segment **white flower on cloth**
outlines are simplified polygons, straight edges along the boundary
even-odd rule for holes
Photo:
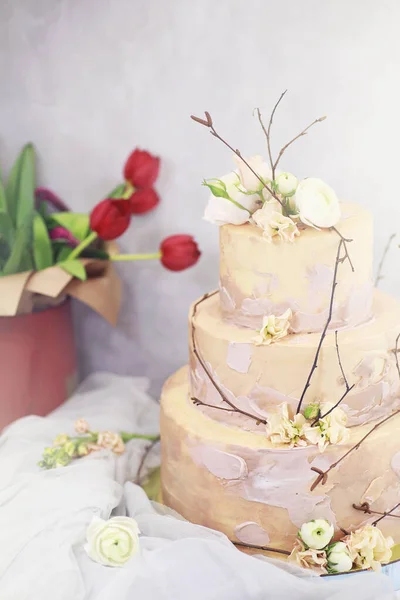
[[[122,454],[125,449],[125,445],[120,435],[114,432],[108,431],[99,432],[97,440],[97,446],[102,448],[111,450],[117,454]]]
[[[301,221],[306,225],[318,228],[328,228],[334,226],[340,220],[341,212],[339,201],[333,189],[321,180],[316,178],[308,178],[301,181],[298,185],[295,194],[290,201],[290,205],[293,210],[297,211]]]
[[[317,519],[304,523],[301,527],[298,533],[299,537],[306,546],[308,548],[319,550],[324,548],[329,544],[333,537],[334,533],[334,526],[325,519]]]
[[[290,325],[290,321],[292,317],[292,313],[291,309],[287,309],[281,316],[272,315],[264,316],[262,326],[257,336],[252,339],[256,345],[268,345],[277,341],[287,336]]]
[[[300,540],[296,540],[295,545],[288,559],[297,563],[301,567],[307,569],[312,569],[321,574],[327,574],[327,558],[325,550],[318,550],[310,548],[306,548],[304,544]]]
[[[293,419],[290,418],[288,404],[283,402],[278,408],[280,412],[272,413],[268,416],[266,428],[267,435],[273,444],[290,444],[291,447],[296,446],[306,446],[307,442],[302,439],[303,435],[303,427],[307,422],[304,416],[300,413],[296,414]]]
[[[262,182],[253,173],[251,169],[260,177],[264,183],[269,184],[271,183],[271,178],[272,174],[269,166],[261,155],[256,155],[245,159],[246,162],[251,168],[250,170],[243,160],[236,155],[233,156],[238,170],[241,184],[248,192],[260,192],[264,187]]]
[[[122,567],[133,556],[139,552],[139,529],[135,519],[127,517],[114,517],[106,521],[97,517],[93,517],[92,521],[89,525],[86,532],[87,542],[84,548],[91,559],[103,565],[117,567]]]
[[[381,570],[381,565],[389,562],[391,558],[394,541],[392,537],[385,537],[382,532],[378,528],[371,525],[366,525],[347,536],[344,540],[348,546],[350,555],[355,565],[361,568],[371,568],[377,571]]]
[[[298,184],[298,180],[293,174],[286,172],[282,172],[276,177],[274,182],[277,192],[286,198],[293,196],[296,191]]]
[[[218,179],[212,179],[202,182],[212,192],[205,210],[204,219],[214,224],[221,225],[228,223],[238,225],[245,223],[249,221],[252,213],[261,205],[260,193],[249,193],[242,187],[238,172],[232,172]]]
[[[295,222],[289,217],[282,214],[281,208],[278,202],[274,200],[264,203],[263,207],[255,211],[252,216],[252,219],[257,226],[263,229],[263,235],[270,243],[273,237],[277,236],[283,241],[293,242],[295,237],[299,235],[300,233]]]
[[[338,573],[347,572],[352,569],[353,561],[350,555],[348,548],[344,542],[339,541],[335,543],[328,546],[327,551],[328,567],[328,571],[332,573]]]
[[[318,446],[320,451],[324,451],[328,444],[340,445],[347,442],[350,435],[350,430],[346,427],[347,421],[347,415],[341,408],[337,407],[325,417],[319,419],[315,425],[311,425],[304,427],[303,432],[305,437],[310,444],[314,444]],[[329,402],[321,404],[320,413],[323,415],[333,408],[334,404]]]
[[[88,433],[89,429],[89,425],[88,423],[85,419],[81,418],[75,421],[74,426],[76,432],[80,434]]]

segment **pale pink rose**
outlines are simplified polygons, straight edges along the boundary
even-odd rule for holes
[[[321,574],[327,574],[327,558],[325,550],[307,549],[300,540],[296,540],[294,548],[288,560],[298,563],[296,564],[305,569],[312,569]]]
[[[98,437],[97,444],[103,448],[111,450],[117,454],[121,454],[125,451],[125,446],[123,441],[120,435],[114,432],[108,431],[99,432]]]
[[[88,432],[89,430],[89,425],[85,419],[80,418],[76,420],[74,424],[75,430],[78,434],[83,434]]]

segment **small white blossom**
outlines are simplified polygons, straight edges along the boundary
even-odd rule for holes
[[[309,443],[317,445],[320,451],[324,451],[328,444],[340,445],[347,442],[350,434],[349,430],[346,426],[347,422],[347,415],[341,408],[337,407],[325,417],[319,419],[315,425],[310,425],[304,428],[304,435]],[[333,408],[334,403],[323,403],[320,408],[320,413],[323,415]]]
[[[282,196],[287,197],[291,197],[296,191],[298,184],[298,180],[292,173],[284,172],[276,177],[275,182],[275,186],[277,190]]]
[[[255,211],[252,216],[254,223],[263,230],[263,235],[270,243],[273,237],[277,236],[283,241],[293,242],[295,237],[299,235],[300,233],[295,222],[289,217],[282,214],[281,208],[278,202],[274,200],[274,201],[265,202],[262,208]]]
[[[355,565],[361,568],[371,568],[377,571],[381,570],[381,564],[385,564],[389,562],[391,558],[394,541],[392,537],[385,537],[378,528],[371,525],[366,525],[347,536],[344,540],[348,546],[350,555]]]
[[[256,155],[245,159],[246,163],[251,166],[250,170],[243,160],[236,155],[233,156],[238,170],[241,184],[248,192],[260,192],[263,188],[263,183],[253,173],[251,169],[257,174],[263,182],[269,184],[272,176],[271,169],[262,156]]]
[[[312,569],[321,574],[327,574],[327,558],[325,550],[317,550],[309,548],[307,549],[300,540],[296,540],[293,550],[289,557],[289,560],[294,561],[301,567],[307,569]]]
[[[334,533],[334,526],[325,519],[317,519],[304,523],[301,527],[298,534],[300,538],[307,547],[315,550],[319,550],[325,548],[329,544],[333,537]]]
[[[296,414],[293,419],[290,418],[288,404],[283,402],[278,408],[278,412],[269,414],[266,427],[267,435],[273,444],[290,444],[292,447],[296,445],[301,446],[307,445],[306,441],[302,439],[303,437],[303,427],[307,422],[304,416],[300,413]]]
[[[107,521],[94,516],[92,521],[88,527],[86,535],[87,537],[87,543],[85,549],[91,559],[103,565],[117,567],[121,567],[134,555],[139,551],[139,530],[138,525],[135,519],[127,517],[114,517]]]
[[[116,433],[109,431],[102,431],[104,432],[99,432],[97,441],[97,445],[102,448],[111,450],[117,454],[121,454],[125,451],[125,446],[120,435]]]
[[[287,309],[281,316],[272,315],[264,316],[262,326],[257,336],[252,339],[256,345],[268,345],[275,342],[287,336],[289,330],[292,313],[291,309]]]
[[[227,223],[238,225],[245,223],[249,221],[253,212],[261,205],[260,193],[247,193],[247,190],[242,187],[238,172],[232,172],[218,179],[214,179],[203,182],[212,192],[205,210],[204,217],[205,220],[220,226]]]
[[[75,430],[77,433],[82,434],[87,433],[89,430],[89,426],[88,422],[85,419],[81,418],[76,420],[74,424]]]
[[[299,183],[295,194],[290,201],[290,206],[297,211],[302,222],[307,225],[318,228],[328,228],[336,225],[339,220],[341,215],[341,211],[338,198],[332,188],[331,188],[321,180],[316,178],[308,178],[303,180]]]
[[[334,573],[338,573],[347,572],[352,569],[353,562],[350,556],[349,551],[345,543],[339,541],[329,546],[327,550],[328,568],[329,572]]]

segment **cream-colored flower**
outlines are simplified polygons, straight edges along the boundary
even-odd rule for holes
[[[341,215],[341,211],[338,198],[332,188],[331,188],[321,180],[316,178],[308,178],[303,180],[299,183],[295,194],[292,198],[290,203],[292,208],[296,209],[302,222],[307,225],[319,228],[328,228],[334,226],[339,220]]]
[[[318,550],[310,548],[306,549],[304,545],[300,540],[296,540],[294,548],[288,559],[295,562],[301,567],[307,569],[312,569],[321,574],[327,573],[327,558],[325,550]]]
[[[262,326],[257,336],[252,339],[256,345],[268,345],[277,341],[287,336],[289,330],[292,313],[291,309],[287,309],[281,316],[272,315],[264,316]]]
[[[263,184],[241,159],[236,155],[233,156],[238,170],[241,184],[248,192],[260,192],[263,188]],[[269,184],[271,181],[271,170],[269,166],[265,161],[263,157],[259,155],[256,155],[245,159],[248,164],[253,170],[262,180],[265,183]]]
[[[99,445],[94,443],[88,443],[87,446],[88,453],[101,450],[103,448]]]
[[[278,408],[278,412],[269,414],[266,427],[267,436],[273,444],[290,444],[290,446],[305,446],[307,442],[302,439],[303,435],[303,428],[306,423],[306,420],[302,414],[298,413],[291,420],[289,413],[289,408],[287,403],[283,403]]]
[[[85,549],[90,558],[103,565],[117,567],[121,567],[133,556],[139,551],[139,528],[135,519],[127,517],[114,517],[107,521],[94,516],[86,532],[87,542]]]
[[[304,523],[301,527],[298,534],[303,543],[309,548],[317,550],[320,550],[326,547],[332,539],[334,534],[334,526],[325,519],[317,519]]]
[[[350,435],[350,430],[346,427],[347,421],[347,414],[339,407],[337,407],[325,417],[321,419],[313,426],[309,425],[304,428],[304,436],[310,444],[317,445],[320,451],[324,451],[328,444],[340,445],[347,442]],[[321,415],[326,414],[335,404],[326,402],[322,404],[320,408]]]
[[[232,172],[218,179],[212,179],[203,182],[210,189],[211,193],[204,215],[205,220],[220,226],[227,223],[238,225],[243,224],[249,221],[253,212],[261,205],[260,193],[249,193],[241,185],[241,181],[237,172]]]
[[[277,176],[275,180],[275,186],[277,190],[282,196],[287,197],[291,197],[296,191],[298,184],[298,179],[292,174],[287,172],[283,172]]]
[[[270,243],[273,237],[277,236],[283,241],[293,242],[295,237],[299,235],[300,233],[295,222],[289,217],[283,215],[279,203],[275,201],[264,202],[263,207],[255,211],[252,216],[252,219],[257,226],[263,229],[263,235]]]
[[[121,444],[123,445],[123,442],[119,434],[109,431],[102,431],[104,432],[99,432],[97,441],[97,445],[105,449],[113,450],[114,452],[116,448],[118,454],[120,452]]]
[[[53,442],[53,446],[61,447],[62,446],[66,443],[67,443],[70,438],[69,437],[67,434],[59,434],[54,440]]]
[[[347,572],[352,569],[353,563],[348,548],[344,542],[339,541],[329,546],[327,550],[328,568],[329,572],[334,573],[338,573]]]
[[[81,418],[76,420],[74,424],[75,430],[78,434],[83,434],[88,432],[89,430],[89,425],[85,419]]]
[[[385,537],[378,528],[371,525],[366,525],[347,536],[344,540],[348,546],[350,555],[355,565],[361,568],[371,568],[379,572],[382,564],[386,564],[390,561],[392,554],[392,549],[394,542],[393,537]]]
[[[119,455],[124,453],[126,448],[125,449],[125,445],[121,437],[119,437],[119,441],[117,442],[113,448],[113,451],[114,453]]]

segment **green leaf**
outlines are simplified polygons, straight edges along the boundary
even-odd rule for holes
[[[150,500],[155,501],[159,501],[160,489],[161,485],[160,484],[160,466],[150,470],[149,474],[145,482],[141,486]]]
[[[230,199],[230,197],[227,191],[225,183],[221,180],[216,179],[214,180],[208,180],[216,182],[214,185],[214,183],[210,183],[209,184],[207,180],[202,181],[204,182],[201,184],[209,188],[212,194],[216,197],[222,197],[226,199]]]
[[[7,213],[8,208],[7,205],[6,193],[5,192],[1,170],[0,173],[0,211],[3,212]]]
[[[14,242],[14,238],[15,234],[13,225],[9,215],[5,212],[0,211],[0,239],[7,244],[10,248],[11,253],[11,248]]]
[[[29,216],[22,225],[17,229],[13,246],[9,257],[3,269],[3,275],[10,275],[30,269],[31,262],[29,250],[31,239],[31,219]]]
[[[36,183],[35,182],[35,154],[33,145],[30,143],[25,145],[12,168],[8,178],[5,192],[9,214],[16,228],[22,227],[25,223],[27,218],[32,218],[32,214],[34,210],[35,192]]]
[[[89,220],[89,216],[88,214],[68,212],[61,212],[59,213],[54,213],[50,216],[52,220],[55,224],[63,227],[72,233],[72,235],[80,241],[82,241],[86,238],[88,234],[90,229]]]
[[[78,279],[85,281],[87,277],[85,269],[82,263],[77,259],[75,260],[68,260],[58,264],[59,268],[60,267],[68,273],[72,275]]]
[[[60,262],[66,262],[72,250],[72,248],[64,244],[60,248],[57,254],[57,263]]]
[[[124,183],[116,186],[106,197],[109,198],[122,198],[126,189],[126,184]]]
[[[53,265],[53,251],[51,242],[45,222],[42,216],[36,210],[33,221],[33,254],[36,270],[40,270],[45,269]]]

